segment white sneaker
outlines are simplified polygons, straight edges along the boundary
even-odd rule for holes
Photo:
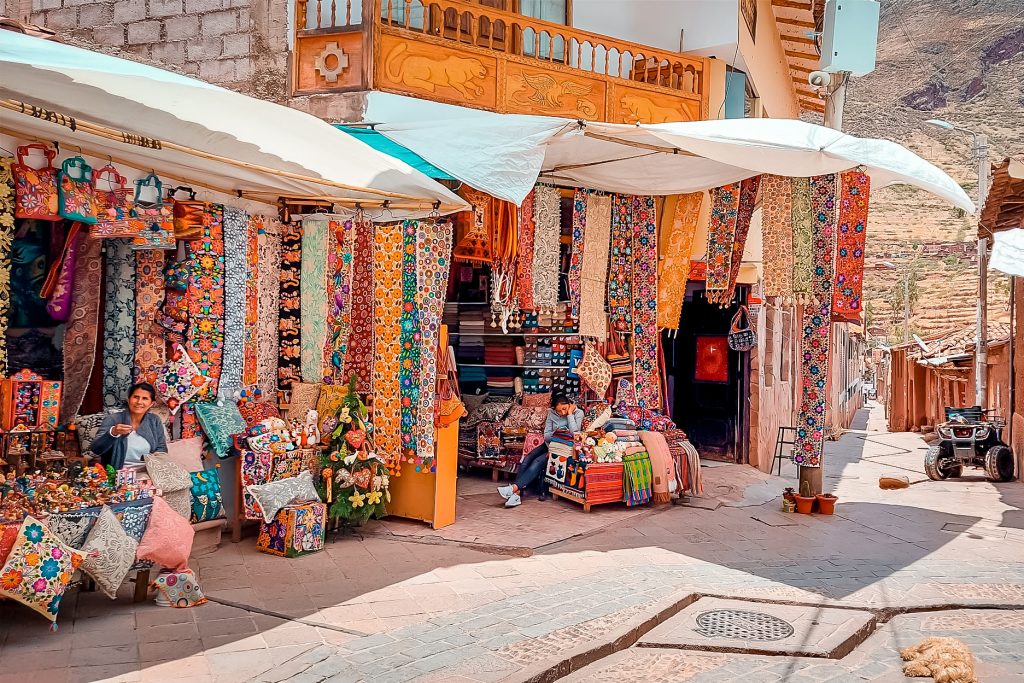
[[[504,486],[501,486],[496,489],[499,495],[506,500],[510,499],[513,494],[514,496],[514,489],[512,485],[508,485]]]
[[[520,495],[516,494],[512,494],[506,501],[505,506],[507,508],[517,507],[517,506],[521,505],[521,499]]]

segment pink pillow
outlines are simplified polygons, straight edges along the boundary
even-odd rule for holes
[[[176,464],[183,468],[188,472],[198,472],[204,469],[202,458],[204,443],[204,437],[195,437],[188,439],[168,442],[167,460]]]
[[[147,528],[137,549],[137,560],[149,560],[171,570],[180,571],[186,568],[194,537],[194,531],[190,523],[175,511],[161,497],[154,497],[153,507]]]

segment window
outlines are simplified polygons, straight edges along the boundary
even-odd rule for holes
[[[519,6],[518,11],[523,15],[542,20],[554,23],[568,25],[569,0],[519,0],[518,4]]]

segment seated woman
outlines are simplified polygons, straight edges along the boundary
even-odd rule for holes
[[[520,465],[515,484],[498,487],[498,493],[506,500],[505,507],[515,507],[521,504],[521,492],[536,482],[539,491],[539,500],[545,500],[547,496],[547,487],[544,476],[548,458],[548,444],[556,431],[566,430],[573,433],[582,431],[584,412],[563,393],[553,395],[552,406],[545,421],[544,434],[544,444],[537,447],[524,457]]]
[[[141,464],[146,456],[154,452],[167,452],[167,446],[165,429],[159,418],[149,412],[154,402],[156,395],[154,387],[147,383],[137,383],[130,387],[126,410],[110,414],[103,421],[91,446],[93,453],[100,457],[102,464],[110,465],[119,470],[126,465]]]

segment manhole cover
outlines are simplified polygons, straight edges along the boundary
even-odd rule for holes
[[[794,628],[789,622],[771,615],[758,612],[729,609],[707,611],[698,615],[696,622],[698,627],[696,631],[706,637],[721,637],[741,640],[770,641],[782,640],[794,634]]]

